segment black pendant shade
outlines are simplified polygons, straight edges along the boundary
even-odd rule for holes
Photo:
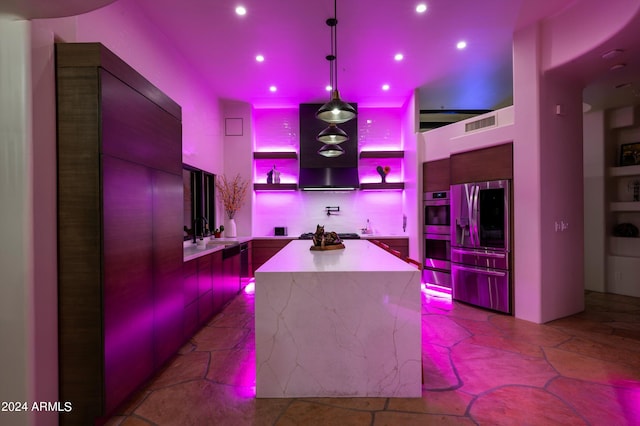
[[[341,100],[337,89],[332,92],[332,99],[321,107],[316,114],[316,117],[321,120],[328,123],[338,124],[346,122],[352,119],[356,116],[356,110],[349,104]]]
[[[321,132],[317,135],[317,140],[326,144],[339,144],[348,140],[349,138],[346,132],[338,127],[337,125],[332,123],[326,128]]]

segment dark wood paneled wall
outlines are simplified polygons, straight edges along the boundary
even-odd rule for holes
[[[496,180],[513,178],[513,143],[509,143],[457,154],[450,155],[450,170],[451,185],[471,182]]]
[[[442,191],[449,190],[450,182],[450,162],[449,158],[423,163],[423,192]]]
[[[181,115],[179,106],[100,44],[57,44],[56,49],[58,136],[59,349],[60,377],[60,400],[73,402],[73,412],[60,414],[60,424],[85,425],[99,422],[111,413],[175,353],[184,340],[184,297],[183,292]]]

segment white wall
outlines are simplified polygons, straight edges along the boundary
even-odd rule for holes
[[[2,284],[0,288],[0,375],[0,401],[29,401],[34,396],[33,381],[34,349],[31,345],[34,326],[34,286],[33,210],[32,163],[31,154],[33,150],[31,128],[32,117],[31,108],[31,83],[29,77],[31,69],[30,48],[30,23],[21,21],[11,21],[0,16],[0,120],[1,138],[0,147],[0,206],[2,219],[0,223],[1,246],[0,267],[2,274]],[[3,424],[26,424],[28,413],[0,413]]]
[[[238,236],[252,236],[252,194],[253,190],[252,181],[252,152],[254,132],[253,127],[252,106],[245,102],[222,100],[221,105],[223,120],[223,154],[224,174],[228,180],[233,180],[238,174],[248,185],[245,201],[245,205],[238,210],[234,219]],[[216,214],[219,222],[214,227],[224,224],[227,237],[229,233],[229,221],[221,201],[221,196],[216,196],[219,204],[216,208]]]
[[[419,143],[419,115],[418,94],[416,89],[402,107],[402,138],[405,155],[404,162],[405,173],[404,212],[407,218],[407,226],[406,233],[411,236],[409,243],[409,256],[422,263],[423,255],[423,219],[422,198],[423,194],[422,181],[422,150],[423,144]]]
[[[0,401],[54,401],[58,400],[57,353],[57,273],[56,234],[54,41],[101,42],[181,105],[183,114],[183,155],[188,163],[215,173],[221,172],[223,167],[220,126],[222,122],[217,99],[157,28],[153,27],[138,11],[133,0],[122,0],[97,11],[75,17],[27,22],[0,18],[0,127],[2,131],[0,159],[3,177],[0,181],[0,201],[3,219],[0,223],[2,234],[0,265],[3,275],[0,291],[0,378]],[[57,412],[41,413],[32,412],[12,415],[3,412],[2,420],[17,424],[57,424]]]

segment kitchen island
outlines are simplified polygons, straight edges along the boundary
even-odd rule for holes
[[[255,272],[256,395],[260,398],[289,397],[421,397],[421,314],[420,272],[399,258],[364,240],[344,240],[345,250],[311,251],[312,242],[307,240],[293,240]]]

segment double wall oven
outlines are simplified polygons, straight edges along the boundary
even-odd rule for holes
[[[423,282],[436,285],[443,287],[451,288],[450,259],[450,204],[449,191],[424,192],[424,251],[425,255],[423,273]]]
[[[511,313],[510,262],[510,185],[508,180],[491,181],[451,185],[451,261],[452,295],[454,299],[506,313]]]

